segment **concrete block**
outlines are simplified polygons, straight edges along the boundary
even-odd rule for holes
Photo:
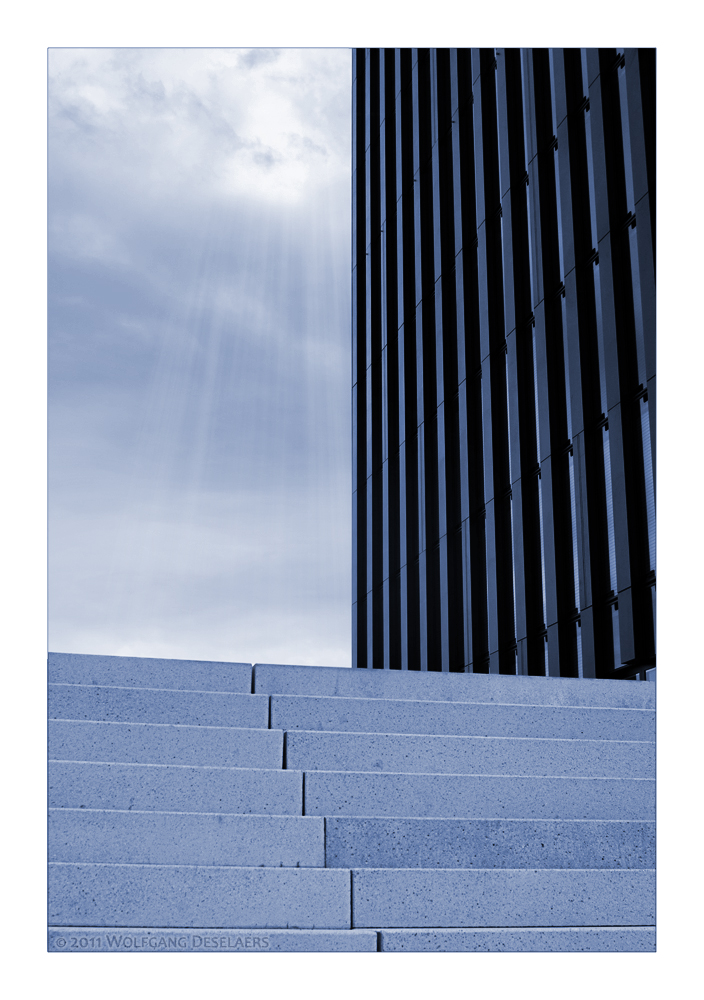
[[[505,869],[436,870],[418,869],[352,869],[353,914],[355,927],[381,928],[466,927],[646,926],[655,924],[655,874],[653,870],[527,870]]]
[[[252,665],[247,663],[230,663],[226,662],[60,653],[50,652],[48,656],[48,680],[54,683],[71,683],[116,686],[162,688],[207,691],[224,691],[250,693],[252,689]]]
[[[370,930],[267,930],[228,928],[200,928],[196,931],[190,928],[161,928],[49,927],[48,932],[48,951],[70,953],[104,952],[123,953],[196,952],[212,953],[323,952],[377,952],[377,932]]]
[[[655,737],[655,712],[651,710],[553,706],[537,706],[401,700],[385,699],[271,695],[271,726],[285,730],[330,731],[452,735],[633,741],[653,741]]]
[[[325,823],[325,863],[328,868],[429,868],[598,869],[650,869],[655,867],[655,823],[587,820],[448,819],[327,817]]]
[[[290,815],[302,815],[302,771],[204,766],[127,764],[63,761],[50,761],[48,772],[49,806],[63,808],[121,809],[191,812]]]
[[[96,810],[80,809],[49,809],[48,848],[51,861],[124,864],[264,866],[268,868],[283,867],[325,867],[324,820],[320,817],[258,816],[214,813]]]
[[[324,667],[264,664],[254,664],[254,690],[259,693],[353,697],[520,704],[565,705],[600,707],[655,709],[655,686],[644,682],[600,679],[552,678],[500,675],[332,668]]]
[[[264,928],[351,929],[350,871],[309,868],[266,868],[84,864],[50,863],[49,868],[49,924],[62,926],[191,928],[212,927],[260,929]]]
[[[281,768],[283,761],[283,734],[280,730],[246,729],[222,727],[159,725],[140,723],[89,722],[82,721],[49,721],[49,758],[58,760],[161,764],[204,765],[263,768]]]
[[[441,817],[636,820],[655,820],[655,779],[587,778],[445,774],[416,774],[309,771],[305,777],[305,815]]]
[[[268,696],[225,692],[199,692],[195,691],[65,684],[49,684],[49,718],[120,722],[139,722],[165,724],[222,726],[266,729],[269,725]]]
[[[543,927],[545,928],[437,929],[380,930],[380,951],[391,952],[655,952],[655,927]]]
[[[287,767],[303,770],[361,770],[428,773],[534,775],[601,777],[655,778],[655,743],[633,742],[468,737],[421,735],[311,732],[294,730],[286,733],[286,751]]]

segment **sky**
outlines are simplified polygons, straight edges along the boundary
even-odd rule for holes
[[[48,292],[49,342],[49,649],[68,652],[349,666],[351,658],[351,519],[350,327],[351,53],[347,49],[49,49]]]

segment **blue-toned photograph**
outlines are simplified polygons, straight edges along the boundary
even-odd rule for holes
[[[48,54],[49,636],[49,851],[48,950],[53,953],[494,952],[655,952],[656,445],[656,49],[51,48]]]

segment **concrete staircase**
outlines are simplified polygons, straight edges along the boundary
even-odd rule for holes
[[[64,951],[651,951],[655,950],[655,684],[636,682],[349,670],[330,668],[53,654],[49,656],[49,950]]]

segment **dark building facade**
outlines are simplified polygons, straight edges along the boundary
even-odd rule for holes
[[[586,677],[641,677],[655,660],[655,50],[359,49],[353,52],[353,663],[356,667]]]

